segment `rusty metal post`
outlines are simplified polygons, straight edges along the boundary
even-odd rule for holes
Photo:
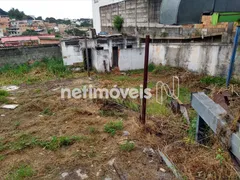
[[[89,56],[88,52],[87,39],[86,34],[85,36],[85,47],[86,59],[87,67],[88,77],[90,77],[90,73],[89,64]]]
[[[144,68],[144,72],[143,89],[143,97],[142,104],[141,119],[141,123],[144,124],[146,123],[146,106],[145,89],[147,88],[148,78],[148,69],[149,53],[149,49],[150,37],[151,36],[147,35],[145,41],[145,53]]]

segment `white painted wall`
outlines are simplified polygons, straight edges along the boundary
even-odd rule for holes
[[[161,64],[164,65],[168,65],[176,67],[182,67],[191,71],[201,73],[205,73],[211,75],[226,75],[228,71],[228,68],[232,50],[232,44],[223,44],[215,43],[211,44],[201,43],[187,43],[183,44],[177,43],[167,44],[169,43],[155,44],[151,43],[149,53],[149,63],[153,63],[157,65]],[[144,44],[141,48],[123,49],[119,49],[119,67],[120,71],[123,71],[139,69],[143,69],[144,65]],[[106,62],[107,70],[109,72],[112,65],[112,47],[110,46],[103,50],[96,50],[95,48],[94,41],[90,41],[88,44],[92,50],[92,62],[93,66],[97,71],[101,72],[105,72],[104,64],[104,60]],[[64,65],[71,65],[77,62],[83,62],[83,57],[81,48],[73,46],[65,46],[65,43],[62,42],[62,54],[64,61]],[[238,74],[239,76],[240,68],[240,51],[238,51],[236,59],[235,68],[235,75]],[[80,47],[84,48],[84,43],[80,43]]]
[[[97,33],[101,32],[101,27],[100,12],[100,7],[115,3],[120,2],[125,0],[92,0],[93,8],[92,7],[93,11],[93,25],[96,30]]]
[[[211,44],[197,43],[189,43],[185,44],[150,44],[150,61],[157,65],[161,64],[164,65],[168,65],[176,67],[182,67],[191,71],[201,73],[205,73],[211,75],[226,75],[227,73],[232,50],[232,45],[226,44],[221,44],[215,43]],[[240,69],[237,67],[236,65],[236,69]],[[237,72],[239,71],[234,71]]]
[[[99,72],[105,72],[104,61],[106,62],[106,67],[107,71],[110,71],[110,67],[111,59],[109,55],[109,50],[94,50],[92,54],[92,64],[95,69]]]
[[[64,40],[62,43],[61,41],[61,46],[62,54],[64,65],[73,65],[74,63],[78,63],[83,62],[83,56],[82,52],[79,47],[80,46],[76,46],[68,45],[66,47]]]
[[[119,52],[119,67],[120,71],[124,71],[138,69],[143,69],[144,65],[144,49],[142,48],[137,48],[135,49],[120,49]]]

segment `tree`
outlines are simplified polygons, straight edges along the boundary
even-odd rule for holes
[[[35,19],[37,20],[43,20],[42,17],[43,16],[40,16]]]
[[[124,21],[124,20],[120,15],[119,17],[118,15],[114,17],[113,24],[114,28],[118,30],[118,32],[122,32],[121,31]]]
[[[29,36],[34,35],[38,35],[38,33],[33,30],[31,30],[27,29],[26,31],[21,34],[24,35],[28,36],[31,35]]]
[[[54,18],[52,17],[48,17],[44,20],[50,23],[56,23],[58,21]]]
[[[82,22],[80,26],[83,27],[93,27],[93,25],[86,21],[83,22],[83,24]]]
[[[8,14],[11,19],[21,20],[25,19],[23,18],[27,16],[23,13],[25,12],[20,11],[17,9],[11,8],[13,9],[9,10]]]
[[[9,14],[0,8],[0,15],[7,15]]]

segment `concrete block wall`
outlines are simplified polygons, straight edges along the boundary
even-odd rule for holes
[[[197,36],[198,38],[202,33],[202,29],[204,29],[204,34],[206,35],[219,33],[220,35],[227,30],[227,23],[221,23],[216,26],[211,25],[211,16],[203,16],[202,20],[203,24],[197,25],[173,26],[168,26],[160,24],[160,14],[161,0],[128,0],[119,2],[110,4],[100,7],[101,30],[105,32],[109,32],[111,34],[118,33],[113,27],[113,19],[115,15],[119,15],[124,18],[124,22],[122,30],[122,33],[130,35],[134,35],[141,38],[144,38],[146,34],[149,34],[151,37],[156,39],[166,37],[180,37],[189,38]]]
[[[53,57],[61,58],[62,57],[60,47],[57,45],[40,45],[42,46],[30,47],[20,47],[6,48],[0,49],[0,67],[5,65],[8,64],[21,64],[25,63],[29,61],[36,60],[40,60],[46,57],[48,58]]]

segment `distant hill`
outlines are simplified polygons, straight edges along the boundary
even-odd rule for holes
[[[8,15],[8,13],[0,8],[0,15]]]

